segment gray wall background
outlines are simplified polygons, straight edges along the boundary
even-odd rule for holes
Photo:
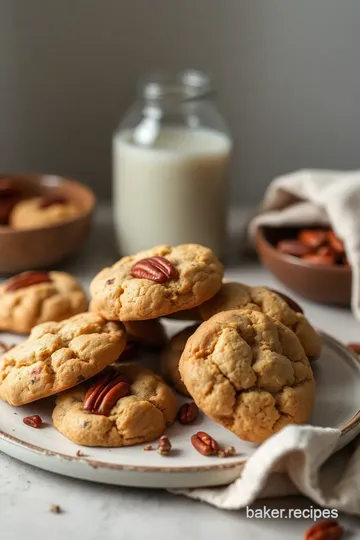
[[[257,202],[273,176],[303,167],[359,168],[360,79],[360,0],[30,0],[0,0],[0,170],[38,170],[74,176],[93,186],[101,197],[110,196],[110,139],[117,122],[133,99],[135,78],[145,70],[194,67],[208,71],[215,79],[219,92],[219,104],[232,130],[236,143],[231,174],[232,200],[242,203]]]

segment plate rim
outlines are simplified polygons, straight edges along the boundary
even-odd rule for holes
[[[168,467],[161,466],[127,465],[89,459],[84,456],[73,456],[50,450],[32,444],[17,438],[7,433],[0,429],[0,439],[23,449],[46,457],[54,457],[60,460],[76,463],[89,466],[95,469],[102,469],[122,471],[130,471],[154,473],[160,473],[203,472],[217,470],[231,469],[241,467],[249,460],[247,458],[227,463],[223,463],[207,465],[200,465],[184,467],[176,467],[172,466]],[[343,356],[346,355],[348,359],[358,367],[360,377],[360,359],[342,343],[325,332],[317,329],[318,332],[323,339],[331,343],[333,348],[340,349]],[[339,427],[340,434],[340,439],[345,436],[348,432],[356,428],[360,423],[360,408],[345,424]]]

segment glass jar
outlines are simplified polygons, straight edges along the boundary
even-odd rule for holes
[[[125,117],[113,137],[113,209],[116,234],[121,255],[127,255],[162,243],[173,245],[185,243],[198,243],[212,248],[220,257],[223,253],[225,245],[225,230],[228,164],[232,145],[232,141],[222,116],[215,105],[215,94],[210,79],[201,72],[189,70],[175,75],[157,74],[140,81],[138,100]]]

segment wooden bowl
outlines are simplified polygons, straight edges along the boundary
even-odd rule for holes
[[[316,302],[348,306],[351,299],[351,268],[343,265],[315,265],[296,257],[284,254],[276,249],[277,242],[282,239],[295,238],[300,228],[286,228],[260,227],[257,236],[257,250],[262,263],[285,285],[290,289],[302,296]]]
[[[52,175],[26,174],[1,174],[0,177],[13,180],[20,187],[25,198],[54,193],[61,195],[68,199],[72,200],[78,205],[80,210],[77,216],[61,223],[44,227],[20,230],[6,225],[0,225],[0,274],[17,273],[23,271],[49,267],[61,261],[78,250],[90,231],[95,201],[95,195],[90,189],[76,181]]]

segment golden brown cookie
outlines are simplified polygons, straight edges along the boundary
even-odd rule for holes
[[[19,345],[12,348],[0,358],[0,399],[16,406],[23,405],[65,390],[74,386],[98,373],[108,365],[116,361],[123,350],[126,342],[124,326],[120,323],[109,322],[99,315],[92,313],[82,313],[61,322],[47,322],[34,327],[28,339]]]
[[[223,267],[211,250],[202,246],[193,244],[185,244],[174,247],[161,245],[133,256],[129,256],[122,259],[109,268],[102,270],[91,283],[90,290],[92,296],[91,309],[101,314],[108,319],[126,321],[151,319],[194,307],[209,299],[220,289],[223,272]]]
[[[0,330],[18,333],[28,333],[35,325],[49,321],[61,321],[86,310],[88,303],[85,293],[78,281],[72,275],[62,272],[45,272],[35,271],[33,272],[24,272],[11,278],[0,285]]]
[[[61,433],[75,443],[86,446],[118,447],[123,446],[128,446],[151,441],[163,434],[166,428],[174,422],[178,409],[175,395],[159,376],[140,366],[124,364],[116,367],[117,379],[112,378],[109,382],[102,380],[103,374],[98,377],[90,392],[87,392],[91,384],[81,385],[58,396],[52,417],[54,425]],[[102,391],[100,402],[96,403],[94,398]],[[114,391],[118,393],[113,400],[109,394]]]
[[[169,341],[167,345],[162,352],[161,359],[161,371],[166,381],[180,393],[186,396],[190,395],[185,386],[181,378],[179,370],[179,362],[187,341],[195,331],[199,325],[195,324],[184,329],[173,336]]]
[[[212,419],[235,433],[239,438],[259,444],[288,424],[302,424],[308,420],[313,410],[315,384],[312,371],[309,362],[299,341],[293,332],[279,322],[260,312],[247,310],[237,310],[218,313],[202,324],[188,340],[180,361],[179,368],[184,383],[197,405]]]
[[[320,338],[316,331],[303,314],[300,307],[288,297],[266,287],[251,287],[240,283],[230,282],[224,284],[218,293],[211,299],[197,308],[201,316],[205,320],[220,312],[237,309],[249,309],[262,312],[279,321],[295,332],[301,343],[307,356],[311,359],[317,358],[321,352],[321,343]]]
[[[10,216],[10,226],[15,229],[24,229],[39,228],[54,225],[72,219],[80,214],[81,210],[76,203],[70,200],[59,197],[43,196],[45,197],[36,197],[23,200],[17,203],[12,210]]]
[[[152,320],[140,321],[128,321],[124,323],[127,334],[127,342],[140,344],[146,347],[157,349],[161,349],[165,346],[167,339],[164,327],[158,319],[150,319]]]

